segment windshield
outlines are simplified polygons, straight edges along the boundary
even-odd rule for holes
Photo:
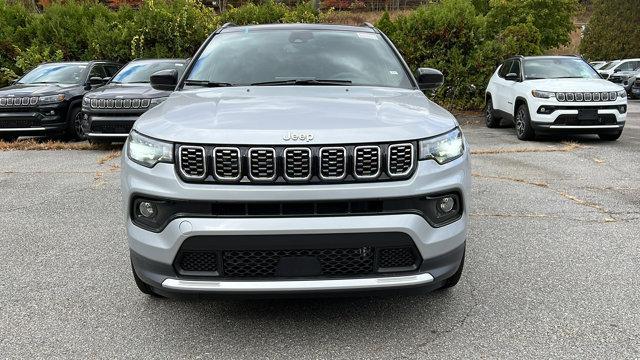
[[[158,71],[170,69],[176,69],[178,72],[178,77],[180,77],[184,70],[184,62],[177,60],[170,61],[136,61],[128,64],[115,75],[111,81],[111,83],[150,83],[150,76],[154,73]]]
[[[612,61],[601,67],[600,70],[607,70],[611,69],[620,63],[620,61]]]
[[[526,59],[524,62],[524,77],[529,80],[538,79],[580,78],[595,79],[600,78],[599,74],[590,66],[580,58],[541,58],[539,59]]]
[[[412,84],[400,62],[390,47],[380,35],[374,33],[331,30],[250,30],[217,34],[195,62],[185,84],[205,83],[215,83],[227,86],[271,83],[275,85],[355,85],[412,88]]]
[[[70,84],[78,84],[82,83],[82,75],[87,65],[77,64],[45,64],[37,67],[28,73],[17,82],[23,84],[51,83]]]

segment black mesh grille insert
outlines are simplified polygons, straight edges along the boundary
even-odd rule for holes
[[[118,134],[128,134],[131,130],[135,121],[92,121],[90,127],[90,131],[95,133]]]
[[[284,150],[285,166],[285,175],[288,180],[308,180],[311,176],[311,151],[307,148],[288,148]]]
[[[409,247],[400,247],[398,248],[386,248],[380,249],[378,263],[379,268],[397,268],[414,267],[416,264],[416,260],[411,248]]]
[[[275,150],[271,148],[253,148],[248,151],[249,157],[249,172],[252,178],[256,180],[273,180],[276,176],[276,163]]]
[[[27,128],[38,124],[36,121],[30,118],[22,119],[16,119],[6,118],[1,121],[0,122],[0,128]]]
[[[188,177],[195,178],[201,178],[205,176],[206,172],[206,158],[204,148],[200,147],[192,146],[181,146],[179,153],[180,168],[184,175]]]
[[[413,145],[408,143],[406,144],[402,144],[390,145],[388,151],[388,171],[390,176],[396,176],[403,175],[411,171],[413,164]]]
[[[358,248],[314,249],[280,250],[232,250],[223,252],[223,276],[230,277],[249,277],[266,278],[276,276],[280,262],[284,259],[289,258],[304,257],[315,258],[320,265],[320,275],[329,277],[336,276],[347,276],[371,273],[373,269],[374,254],[372,248],[368,247]]]
[[[198,251],[189,251],[182,253],[180,261],[180,269],[184,272],[217,272],[217,256],[216,252]]]
[[[558,116],[554,122],[554,125],[580,125],[584,126],[595,125],[615,125],[617,122],[616,116],[613,114],[598,114],[598,119],[587,120],[579,119],[577,114],[563,114]]]
[[[320,149],[320,174],[323,179],[342,179],[346,174],[346,149],[339,147],[334,147],[330,148],[324,148]]]
[[[361,178],[370,178],[375,177],[379,174],[380,166],[380,148],[376,146],[364,146],[360,147],[357,147],[354,152],[354,172],[356,177]]]
[[[227,180],[235,180],[241,177],[241,158],[239,149],[235,148],[214,148],[214,174],[218,179]]]

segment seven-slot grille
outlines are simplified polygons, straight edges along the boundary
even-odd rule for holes
[[[179,159],[179,163],[182,174],[186,177],[192,179],[203,179],[206,175],[206,157],[204,148],[199,146],[183,146],[180,148]]]
[[[556,99],[561,102],[590,102],[611,101],[615,101],[619,95],[615,92],[574,92],[557,92],[556,95]]]
[[[90,107],[96,109],[142,109],[146,108],[150,106],[150,99],[133,98],[121,99],[98,99],[94,98],[89,100]]]
[[[7,97],[5,98],[0,98],[0,107],[18,107],[33,106],[38,103],[38,97]]]
[[[179,171],[185,181],[219,182],[268,183],[301,182],[316,183],[342,181],[346,182],[361,181],[375,181],[396,180],[410,177],[414,170],[417,159],[416,148],[413,143],[395,144],[298,147],[276,146],[272,147],[260,146],[253,147],[247,146],[223,146],[219,147],[208,145],[199,146],[179,145],[177,151],[177,157],[181,160],[178,164]],[[190,158],[188,163],[183,157],[193,152],[194,148],[201,149],[196,160]],[[193,161],[198,161],[202,163],[200,167],[194,169]]]

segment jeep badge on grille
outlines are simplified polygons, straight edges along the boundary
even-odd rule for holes
[[[298,134],[290,132],[283,137],[284,142],[285,141],[296,141],[300,140],[301,141],[305,141],[309,142],[313,140],[314,138],[313,134],[309,133],[309,134],[300,133]]]

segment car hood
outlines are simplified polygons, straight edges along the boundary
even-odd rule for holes
[[[148,84],[143,84],[139,83],[137,84],[108,84],[90,92],[86,96],[93,98],[151,98],[166,97],[170,95],[172,91],[163,91],[154,89]]]
[[[543,79],[539,80],[527,80],[535,90],[558,92],[590,92],[613,91],[618,91],[622,89],[619,85],[614,84],[609,81],[602,79]]]
[[[429,100],[418,90],[367,87],[299,86],[261,86],[187,90],[173,93],[168,100],[144,114],[135,124],[134,129],[141,133],[155,138],[177,142],[221,144],[263,144],[268,145],[304,143],[313,144],[329,144],[403,141],[429,137],[447,132],[458,125],[454,117],[447,111]],[[305,140],[284,140],[292,134],[305,135]]]
[[[66,92],[71,89],[82,86],[75,84],[14,84],[0,89],[0,97],[4,97],[10,95],[17,97],[26,96],[40,96],[53,95]]]

